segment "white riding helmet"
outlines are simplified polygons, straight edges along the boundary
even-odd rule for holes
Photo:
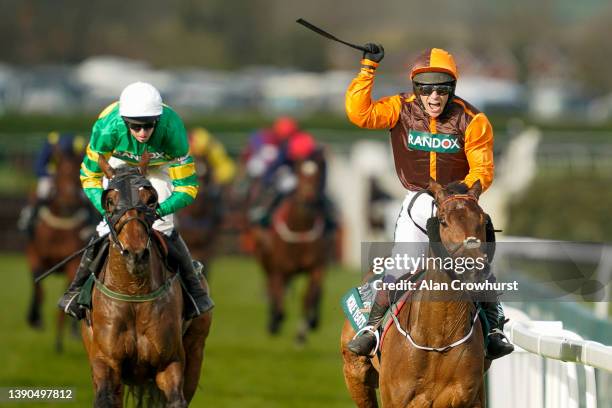
[[[122,117],[134,118],[151,117],[161,116],[163,110],[162,105],[162,99],[160,93],[155,87],[148,83],[142,82],[136,82],[127,86],[121,93],[119,103],[119,112]]]

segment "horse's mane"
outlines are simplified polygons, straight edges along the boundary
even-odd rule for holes
[[[463,183],[459,181],[456,181],[449,183],[445,188],[446,191],[452,195],[461,194],[467,194],[467,193],[469,189],[466,184]]]

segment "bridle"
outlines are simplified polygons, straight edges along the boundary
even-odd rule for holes
[[[446,257],[450,257],[456,254],[461,248],[470,249],[481,247],[481,239],[471,236],[469,236],[461,243],[451,250],[443,243],[441,239],[433,247],[443,253],[439,254]],[[446,205],[452,201],[460,200],[471,201],[477,204],[478,209],[482,213],[484,213],[478,205],[478,200],[475,196],[468,194],[455,194],[446,198],[440,203],[435,202],[438,209],[436,218],[440,226],[444,220],[440,217],[441,211]]]
[[[129,173],[117,175],[110,180],[108,187],[102,194],[102,202],[105,203],[107,195],[112,191],[117,191],[119,194],[119,201],[112,211],[108,212],[104,216],[109,227],[111,243],[120,250],[122,256],[127,256],[129,252],[123,245],[118,236],[122,229],[129,223],[133,221],[139,222],[144,228],[148,237],[146,247],[148,248],[151,242],[152,226],[154,221],[159,218],[153,206],[143,203],[138,192],[146,188],[154,194],[155,198],[154,205],[157,206],[157,193],[149,181],[139,173],[133,171]],[[126,213],[131,210],[136,210],[138,214],[144,214],[144,219],[139,216],[132,216],[122,219]]]

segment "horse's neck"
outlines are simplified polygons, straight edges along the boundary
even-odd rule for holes
[[[120,292],[130,294],[141,294],[148,293],[156,289],[163,284],[164,274],[161,261],[158,255],[158,251],[152,247],[147,266],[146,267],[147,273],[144,273],[136,275],[129,272],[126,259],[121,254],[120,250],[111,244],[109,250],[109,255],[104,270],[104,274],[102,280],[105,285]]]
[[[317,213],[315,205],[312,203],[307,203],[298,199],[295,194],[288,199],[287,220],[287,224],[290,229],[298,231],[308,229],[313,227],[317,217]]]
[[[427,270],[423,276],[423,281],[433,284],[442,284],[437,290],[425,289],[419,291],[411,304],[410,319],[410,328],[418,328],[422,339],[438,346],[456,341],[467,333],[472,323],[473,309],[472,301],[466,299],[463,293],[451,288],[451,279],[445,272],[434,270]],[[449,289],[444,289],[443,284],[447,284]]]

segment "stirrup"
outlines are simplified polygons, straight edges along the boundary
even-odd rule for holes
[[[494,328],[488,333],[487,337],[491,336],[492,335],[497,334],[501,335],[502,338],[508,342],[508,344],[512,344],[501,329],[497,328]]]
[[[373,350],[367,357],[371,358],[375,357],[379,348],[380,342],[380,336],[377,329],[373,326],[371,325],[367,325],[361,329],[353,336],[352,341],[361,335],[361,333],[366,332],[366,331],[371,333],[375,336],[376,342],[375,346]]]

